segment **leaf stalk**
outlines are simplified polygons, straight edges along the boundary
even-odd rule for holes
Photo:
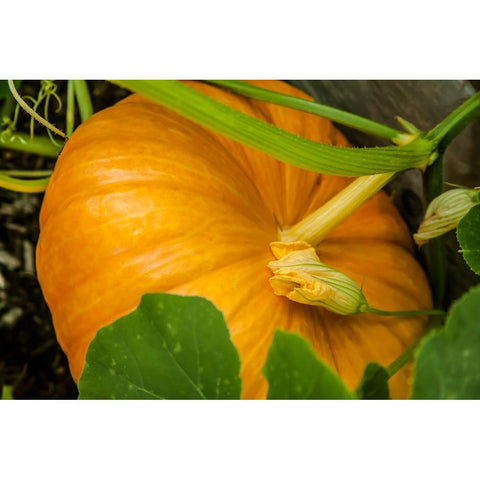
[[[350,148],[325,145],[299,137],[270,124],[249,116],[213,99],[178,81],[162,80],[115,80],[114,83],[143,95],[161,104],[185,117],[225,136],[250,146],[286,163],[318,173],[348,176],[357,176],[400,171],[409,168],[424,167],[431,162],[432,143],[421,138],[416,139],[406,145],[368,148]]]

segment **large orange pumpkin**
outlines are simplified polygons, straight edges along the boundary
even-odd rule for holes
[[[143,293],[160,292],[203,296],[212,301],[224,314],[233,341],[241,357],[242,398],[265,398],[267,385],[261,372],[275,329],[302,333],[325,362],[338,372],[349,387],[354,389],[368,361],[387,365],[422,334],[425,318],[382,317],[369,314],[342,317],[318,307],[299,304],[275,295],[269,282],[272,272],[266,265],[274,259],[269,244],[278,239],[279,228],[294,224],[326,202],[352,180],[341,177],[321,175],[292,167],[204,128],[136,94],[93,116],[76,130],[64,148],[47,189],[41,213],[37,263],[39,281],[52,314],[57,337],[68,358],[73,378],[79,380],[87,349],[97,330],[135,309]],[[380,191],[331,232],[316,248],[321,261],[354,278],[373,307],[386,310],[410,310],[430,308],[430,292],[423,272],[414,258],[409,232],[389,198]],[[320,143],[347,146],[346,140],[326,119],[246,98],[203,84],[188,81],[189,85],[243,112]],[[393,397],[407,397],[409,372],[405,367],[389,381]],[[279,81],[253,82],[278,92],[309,98],[301,92]]]

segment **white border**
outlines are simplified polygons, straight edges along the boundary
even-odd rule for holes
[[[0,404],[2,472],[10,472],[5,478],[93,479],[116,478],[131,478],[270,479],[297,479],[312,478],[341,479],[470,478],[478,470],[476,433],[480,428],[479,403],[474,401],[167,401],[51,401],[33,402],[11,401]]]

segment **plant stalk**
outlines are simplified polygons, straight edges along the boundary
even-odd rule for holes
[[[435,308],[443,308],[446,290],[446,246],[443,237],[438,237],[429,241],[423,248],[423,252],[425,260],[427,276],[432,289],[433,303]],[[426,206],[435,198],[443,192],[443,165],[441,159],[426,169],[424,177],[424,202]]]
[[[88,86],[85,80],[72,80],[73,83],[81,120],[83,122],[87,120],[93,113],[93,108]]]
[[[49,178],[31,180],[27,180],[14,178],[0,172],[0,187],[13,191],[17,192],[28,193],[39,193],[44,192],[48,184]]]
[[[40,178],[47,177],[52,174],[53,170],[0,170],[0,174],[8,175],[9,177],[30,178]]]
[[[425,138],[432,141],[437,145],[439,145],[439,149],[443,152],[450,142],[470,123],[476,118],[480,116],[480,92],[477,92],[468,99],[425,135]]]
[[[114,83],[143,95],[159,103],[189,119],[221,134],[259,150],[281,161],[319,173],[349,176],[357,176],[400,171],[408,168],[425,167],[431,160],[433,144],[419,137],[406,145],[382,147],[362,148],[334,147],[305,139],[238,111],[199,92],[177,81],[161,80],[115,80]]]
[[[280,240],[286,242],[290,242],[302,240],[313,246],[317,246],[326,235],[358,208],[367,200],[389,182],[395,174],[393,173],[385,173],[376,175],[359,177],[325,204],[292,227],[280,232]]]
[[[423,337],[417,340],[412,344],[389,365],[385,368],[390,378],[409,362],[413,355],[416,349],[419,345]]]
[[[60,149],[58,146],[54,145],[48,137],[36,135],[32,140],[30,135],[22,132],[15,132],[12,137],[4,142],[0,141],[0,148],[6,149],[10,149],[23,152],[30,153],[53,158],[57,157]]]
[[[321,116],[337,123],[350,127],[368,134],[392,141],[393,143],[400,144],[406,143],[405,137],[411,137],[411,135],[357,115],[313,101],[287,95],[258,87],[243,81],[224,80],[209,80],[205,82],[213,84],[242,95],[256,99]]]
[[[38,114],[38,113],[27,104],[19,94],[14,84],[13,80],[8,80],[8,85],[12,94],[17,102],[29,115],[51,131],[60,136],[65,138],[65,134],[60,130]]]

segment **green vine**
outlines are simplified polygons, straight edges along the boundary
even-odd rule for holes
[[[423,168],[435,160],[436,156],[434,141],[417,138],[405,145],[389,147],[359,148],[336,147],[321,144],[299,137],[265,122],[256,119],[227,106],[177,81],[151,80],[117,80],[113,82],[123,87],[139,93],[161,104],[187,118],[219,133],[264,152],[281,161],[309,170],[325,174],[333,174],[347,176],[358,176],[401,171],[410,168]]]
[[[82,122],[88,119],[93,113],[93,108],[90,95],[87,84],[85,80],[71,80],[74,89],[75,95],[79,108],[80,117]]]
[[[321,116],[337,123],[350,127],[368,134],[389,140],[394,143],[401,144],[405,143],[407,135],[403,132],[354,114],[309,100],[299,98],[258,87],[244,81],[228,81],[210,80],[205,83],[210,83],[242,95],[264,101]]]
[[[51,131],[64,138],[67,136],[63,132],[49,122],[47,118],[48,116],[48,112],[49,98],[52,96],[58,100],[60,110],[61,108],[61,102],[56,92],[56,85],[54,88],[50,82],[51,81],[43,81],[46,82],[42,86],[36,100],[34,99],[34,104],[31,108],[19,94],[12,80],[8,80],[9,87],[12,94],[20,106],[32,117],[31,122],[30,135],[33,140],[33,120],[36,120],[48,129],[49,136],[51,136]],[[41,103],[41,102],[45,100],[45,114],[46,118],[41,117],[36,111]],[[28,98],[33,99],[30,97],[26,97]]]

